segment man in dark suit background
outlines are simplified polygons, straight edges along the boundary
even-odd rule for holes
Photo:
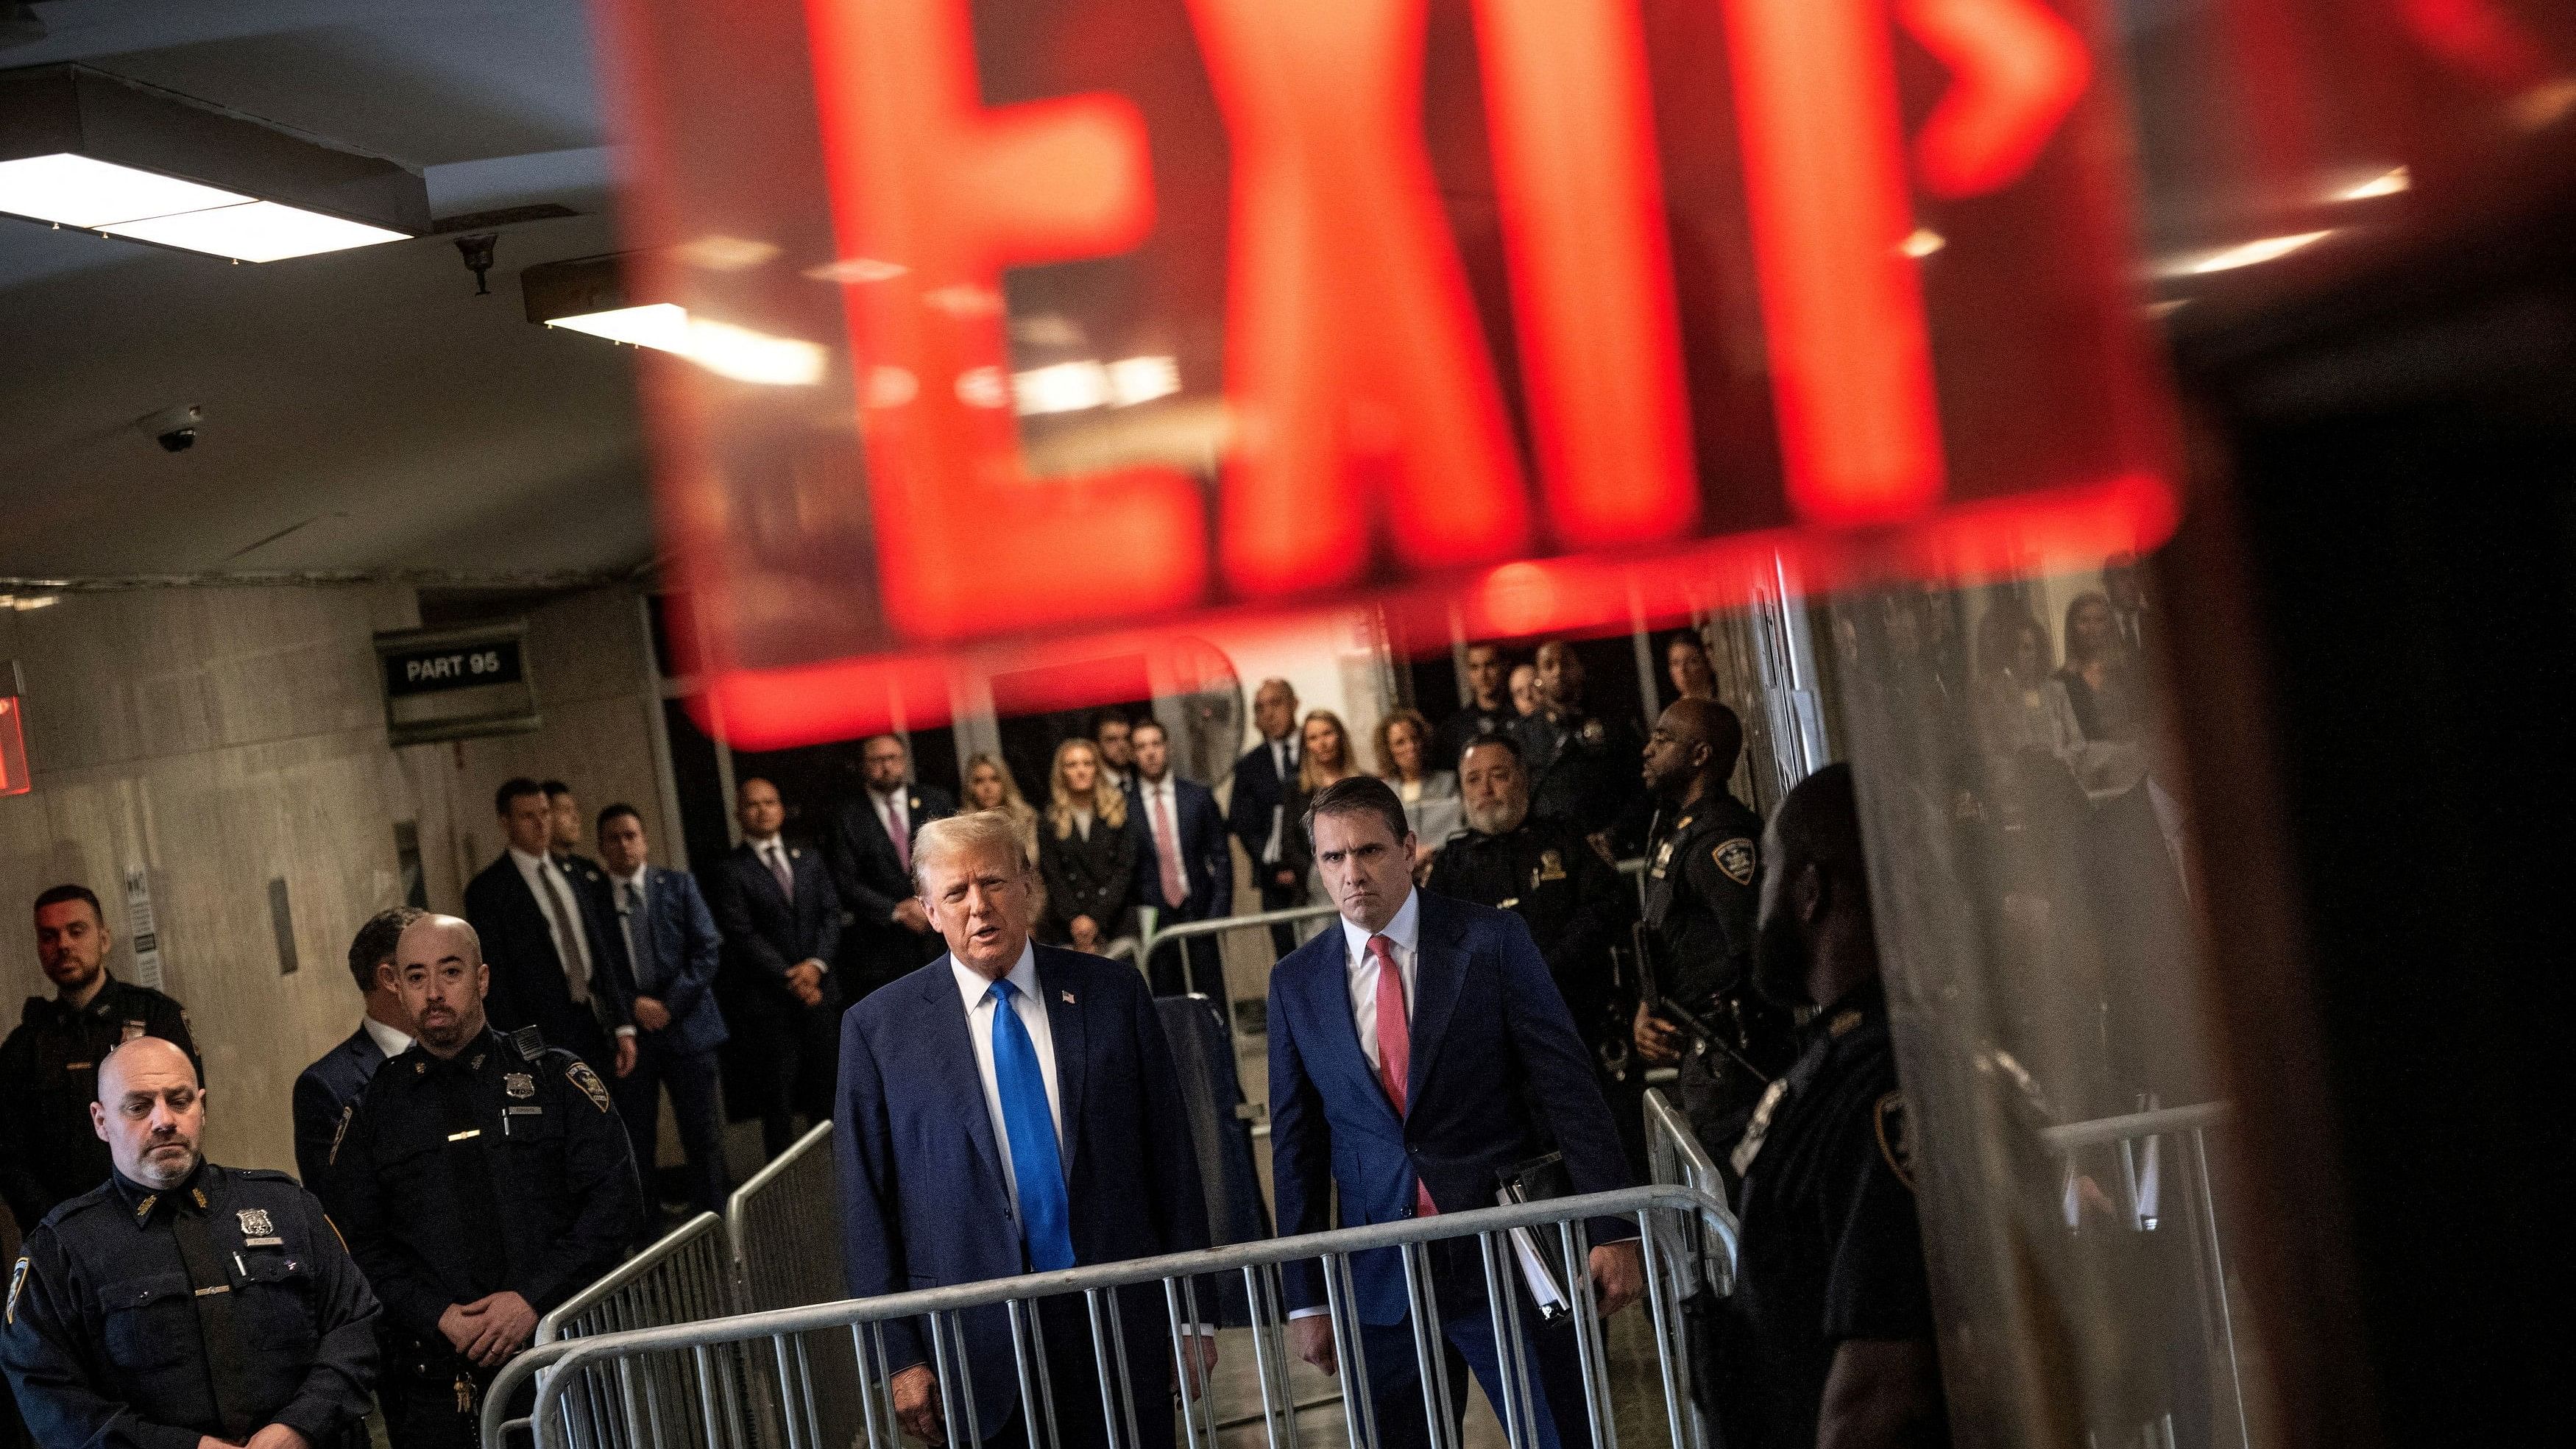
[[[297,1174],[308,1188],[318,1191],[343,1114],[383,1062],[409,1048],[414,1036],[391,969],[401,931],[424,912],[403,905],[378,912],[361,927],[348,950],[348,966],[364,1001],[360,1028],[301,1072],[291,1092]]]
[[[838,1016],[845,1000],[841,981],[831,965],[840,940],[842,907],[821,855],[783,841],[784,805],[772,782],[754,776],[738,785],[736,809],[744,840],[721,862],[716,873],[715,913],[725,950],[719,984],[731,1029],[734,1083],[742,1088],[761,1116],[765,1153],[774,1159],[794,1143],[797,1112],[814,1124],[830,1117],[838,1039]]]
[[[1232,913],[1233,871],[1226,831],[1211,790],[1179,776],[1172,768],[1168,732],[1158,720],[1146,719],[1133,724],[1130,735],[1134,764],[1130,817],[1141,822],[1143,844],[1137,865],[1138,901],[1162,912],[1162,925],[1224,918]],[[1156,951],[1148,969],[1156,995],[1180,994],[1186,987],[1181,966],[1182,947],[1186,947],[1190,975],[1199,990],[1222,994],[1222,968],[1217,939],[1202,935]]]
[[[1205,1248],[1210,1233],[1176,1068],[1143,980],[1124,964],[1031,942],[1031,878],[1011,820],[998,811],[935,822],[919,839],[921,894],[950,952],[853,1008],[842,1023],[842,1072],[833,1115],[849,1291],[860,1298]],[[1061,1449],[1107,1445],[1086,1313],[1080,1297],[1041,1299],[1038,1309]],[[1162,1295],[1152,1285],[1121,1291],[1117,1301],[1139,1449],[1170,1449],[1173,1358]],[[1020,1398],[1008,1317],[998,1305],[963,1316],[964,1359],[986,1443],[1012,1448],[1042,1443]],[[917,1322],[887,1324],[891,1395],[904,1428],[935,1445],[945,1441],[942,1396]],[[1194,1380],[1215,1364],[1215,1338],[1205,1325],[1187,1325]]]
[[[923,824],[955,814],[956,804],[944,791],[910,781],[909,747],[896,735],[880,734],[862,742],[863,791],[842,810],[824,840],[825,857],[842,906],[851,915],[840,958],[847,997],[852,1001],[941,954],[939,942],[913,891],[910,875],[911,840]]]
[[[1293,858],[1293,831],[1284,811],[1300,766],[1297,695],[1287,681],[1275,678],[1263,681],[1254,694],[1254,721],[1263,741],[1237,760],[1227,819],[1229,831],[1244,845],[1259,886],[1262,910],[1279,910],[1303,903],[1305,892],[1305,872],[1310,862]],[[1285,924],[1270,928],[1275,951],[1283,957],[1296,946],[1295,930]]]
[[[547,1045],[573,1051],[603,1077],[623,1077],[632,1069],[635,1053],[631,978],[620,938],[603,915],[604,877],[569,873],[553,854],[553,813],[541,784],[515,777],[496,790],[496,807],[508,844],[502,855],[467,884],[464,900],[466,918],[480,937],[491,978],[485,1013],[501,1031],[537,1027]]]
[[[599,815],[597,834],[612,912],[633,969],[638,1049],[636,1070],[614,1088],[644,1182],[649,1212],[662,1200],[655,1185],[660,1096],[668,1088],[688,1171],[691,1205],[700,1212],[722,1212],[730,1189],[723,1148],[716,1053],[729,1036],[713,994],[722,943],[712,914],[691,875],[649,864],[649,846],[639,813],[629,805],[612,804]]]
[[[1516,915],[1415,890],[1416,847],[1399,799],[1385,782],[1363,775],[1319,791],[1305,821],[1318,869],[1341,915],[1338,923],[1279,962],[1272,975],[1268,1014],[1273,1163],[1278,1229],[1288,1235],[1333,1227],[1336,1192],[1342,1226],[1492,1206],[1501,1179],[1554,1148],[1577,1195],[1629,1186],[1627,1166],[1587,1051],[1526,927]],[[1430,1442],[1400,1255],[1387,1248],[1354,1255],[1350,1265],[1381,1446],[1404,1449]],[[1448,1382],[1459,1387],[1471,1368],[1493,1402],[1505,1401],[1483,1270],[1471,1243],[1440,1243],[1431,1254]],[[1587,1443],[1586,1396],[1569,1325],[1542,1326],[1527,1295],[1519,1308],[1536,1370],[1530,1386],[1539,1449]],[[1605,1317],[1636,1299],[1644,1282],[1632,1221],[1594,1220],[1589,1271]],[[1284,1265],[1292,1342],[1302,1358],[1331,1373],[1337,1368],[1319,1265],[1311,1260]],[[1463,1421],[1464,1397],[1452,1388],[1452,1427]]]

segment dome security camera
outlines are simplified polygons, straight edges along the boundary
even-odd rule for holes
[[[172,453],[185,451],[194,445],[205,415],[203,405],[178,405],[155,412],[137,420],[138,430],[152,437],[163,450]]]

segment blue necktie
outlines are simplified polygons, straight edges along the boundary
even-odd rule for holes
[[[995,1004],[991,1043],[997,1089],[1002,1105],[1028,1261],[1034,1271],[1050,1271],[1075,1266],[1069,1226],[1069,1207],[1052,1114],[1033,1041],[1012,1006],[1018,990],[1006,979],[994,982],[988,994]]]

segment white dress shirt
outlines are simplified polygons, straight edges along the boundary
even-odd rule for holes
[[[1408,889],[1406,900],[1384,929],[1373,934],[1343,918],[1339,920],[1346,946],[1346,975],[1354,1022],[1362,1049],[1374,1072],[1380,1066],[1377,1030],[1378,959],[1366,946],[1372,934],[1387,936],[1402,980],[1408,1027],[1413,1017],[1418,970],[1419,890]]]
[[[550,857],[535,857],[511,847],[508,852],[536,903],[570,980],[576,963],[580,969],[578,978],[595,989],[603,988],[584,933],[579,928],[579,900],[571,881]],[[559,898],[574,924],[574,940],[565,942],[553,904]],[[549,880],[556,894],[549,895]]]
[[[368,1015],[362,1018],[362,1028],[389,1060],[399,1056],[413,1044],[414,1038]]]
[[[968,1031],[1015,1223],[1019,1212],[1015,1166],[1009,1150],[1009,1133],[995,1073],[992,1038],[997,1003],[991,998],[991,982],[952,956],[948,958],[967,1013]],[[1047,1006],[1041,996],[1033,943],[1026,943],[1007,977],[1014,988],[1013,1008],[1033,1044],[1056,1132],[1060,1164],[1066,1156],[1059,1077]]]
[[[1298,767],[1297,746],[1293,731],[1291,735],[1265,742],[1273,760],[1275,778],[1279,781],[1283,803],[1274,806],[1272,826],[1262,853],[1261,863],[1268,865],[1281,864],[1286,820],[1285,797],[1296,788],[1293,772]]]

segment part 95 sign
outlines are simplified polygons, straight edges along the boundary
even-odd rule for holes
[[[529,730],[540,723],[533,692],[525,673],[522,650],[524,620],[456,629],[398,631],[376,635],[391,741],[398,746]]]

